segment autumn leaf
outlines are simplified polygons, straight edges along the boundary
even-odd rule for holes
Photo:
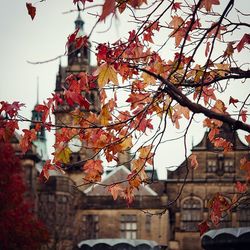
[[[100,174],[104,173],[103,172],[102,160],[96,159],[98,160],[89,159],[91,160],[89,160],[85,163],[83,168],[86,173],[91,173],[89,172],[95,171],[99,173]]]
[[[42,180],[45,179],[46,182],[48,180],[50,175],[49,176],[49,171],[52,170],[56,170],[55,166],[52,164],[50,160],[47,160],[44,165],[39,177],[41,181]]]
[[[39,104],[35,106],[35,111],[43,113],[42,114],[42,122],[45,123],[49,115],[50,111],[49,107],[45,105]]]
[[[200,232],[200,236],[201,236],[205,233],[210,230],[210,228],[207,221],[204,221],[198,224],[198,228]]]
[[[128,136],[124,139],[122,141],[120,144],[122,150],[126,150],[130,149],[133,145],[132,140],[132,136],[130,136],[132,135]]]
[[[200,9],[204,7],[208,12],[210,12],[212,7],[212,5],[219,5],[220,3],[220,1],[218,0],[202,0],[199,9],[200,7]]]
[[[128,208],[133,201],[134,199],[134,191],[133,187],[129,186],[130,187],[126,187],[126,188],[121,194],[121,195],[126,201],[128,206]]]
[[[31,147],[32,142],[36,140],[37,138],[35,129],[27,130],[28,129],[23,129],[24,134],[21,138],[20,142],[20,146],[22,150],[23,154],[24,153]]]
[[[102,10],[102,13],[100,17],[100,21],[105,20],[106,18],[106,17],[115,12],[115,0],[105,0]]]
[[[58,161],[66,164],[70,162],[70,157],[72,152],[71,151],[68,146],[64,146],[66,145],[62,142],[60,143],[59,143],[57,147],[55,153],[54,151],[55,161]]]
[[[3,116],[7,115],[8,116],[11,118],[12,118],[18,115],[18,111],[23,107],[26,106],[22,103],[16,102],[16,101],[12,103],[4,102],[6,101],[1,101],[0,103],[1,105],[0,110],[0,114]]]
[[[243,122],[246,122],[247,120],[247,110],[241,110],[240,115],[241,118]]]
[[[0,115],[0,141],[2,140],[6,142],[10,140],[14,133],[16,129],[19,129],[18,122],[15,120],[5,121]]]
[[[238,181],[237,181],[235,185],[235,187],[237,191],[237,192],[241,193],[245,193],[247,190],[247,184],[246,183],[242,183]]]
[[[33,20],[36,14],[36,7],[35,7],[30,3],[26,3],[26,7],[28,11],[28,13],[30,16],[32,20]]]
[[[117,73],[113,66],[109,64],[105,63],[103,63],[95,72],[95,73],[93,74],[98,75],[98,84],[100,88],[104,87],[109,81],[111,81],[116,85],[118,85],[118,82]]]
[[[232,145],[233,147],[232,143],[223,138],[218,138],[220,137],[216,138],[212,141],[215,147],[220,148],[221,148],[225,151],[223,152],[226,152],[232,151]]]
[[[171,27],[175,30],[179,29],[184,23],[184,20],[179,16],[173,16],[171,22],[169,24],[170,28]]]
[[[237,48],[238,52],[240,52],[243,48],[245,44],[250,44],[250,34],[245,33],[242,38],[238,44],[236,48]]]
[[[140,189],[139,188],[140,184],[141,186],[142,181],[136,170],[133,170],[127,177],[127,179],[131,187],[132,186],[134,188]]]
[[[229,42],[225,51],[223,55],[223,57],[228,57],[232,56],[232,55],[234,52],[233,44],[235,44],[233,42]]]
[[[198,163],[197,159],[197,155],[193,154],[191,154],[188,159],[190,160],[190,166],[194,169],[195,169],[199,166]]]
[[[108,104],[105,104],[102,108],[102,109],[99,116],[100,117],[100,121],[101,125],[106,126],[110,123],[109,122],[112,118],[112,117],[109,111],[109,107]]]
[[[229,105],[232,104],[237,108],[238,107],[234,104],[237,103],[239,102],[239,100],[234,98],[230,96],[229,103]]]
[[[181,2],[174,2],[171,8],[171,10],[174,10],[175,12],[179,9],[181,9]]]
[[[114,200],[116,200],[118,197],[120,192],[123,190],[119,184],[117,184],[110,186],[108,189],[108,190],[111,194],[112,195]]]
[[[88,160],[84,165],[83,168],[86,175],[85,174],[84,180],[88,182],[96,182],[101,181],[101,176],[103,172],[102,160],[96,160],[90,159],[92,160]]]
[[[78,29],[76,29],[73,33],[68,36],[67,41],[67,46],[68,46],[73,43],[76,39],[77,35],[79,31],[79,27]]]

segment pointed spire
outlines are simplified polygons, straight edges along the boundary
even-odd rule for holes
[[[75,21],[75,30],[79,28],[82,32],[83,30],[83,28],[84,22],[81,17],[80,12],[79,10],[78,15],[78,16],[76,20]]]

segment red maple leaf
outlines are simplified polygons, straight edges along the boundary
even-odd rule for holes
[[[3,101],[2,102],[1,100],[0,105],[1,103],[0,114],[5,112],[5,114],[12,118],[18,114],[18,112],[22,106],[26,106],[22,103],[16,102],[16,101],[11,104],[7,102]],[[3,113],[2,115],[4,115]]]
[[[33,20],[36,14],[36,7],[32,6],[32,4],[30,3],[26,3],[26,7],[28,11],[28,13],[30,16],[32,20]]]
[[[232,104],[237,108],[238,107],[234,104],[237,103],[239,102],[239,100],[234,98],[230,96],[229,103],[229,105]]]
[[[173,4],[171,8],[171,10],[174,10],[175,12],[179,9],[181,9],[181,3],[180,2],[177,2],[173,3]]]
[[[112,13],[114,13],[115,9],[115,0],[105,0],[102,10],[102,13],[100,17],[100,21],[105,20],[107,16],[108,16]]]
[[[38,104],[37,106],[36,104],[35,111],[43,113],[42,114],[42,122],[45,123],[47,118],[48,118],[50,110],[48,106],[40,104]]]
[[[27,130],[28,129],[23,129],[24,134],[21,139],[20,143],[20,147],[21,147],[23,153],[25,153],[30,147],[32,142],[37,139],[36,133],[35,129]]]
[[[70,34],[67,39],[67,44],[66,45],[68,46],[75,41],[79,30],[79,28],[75,30],[74,33]]]
[[[200,232],[200,236],[201,236],[205,233],[210,230],[210,228],[207,221],[204,221],[198,224],[198,228]]]
[[[241,110],[240,115],[241,118],[243,122],[246,122],[247,118],[247,111],[245,110]]]
[[[236,48],[237,48],[238,52],[240,52],[243,48],[246,43],[249,44],[250,44],[250,34],[247,34],[245,33],[242,38],[238,44]]]
[[[247,184],[246,183],[242,183],[238,181],[237,181],[235,185],[237,192],[241,193],[245,193],[247,190]]]

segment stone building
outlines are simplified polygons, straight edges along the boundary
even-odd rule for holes
[[[176,171],[168,172],[168,177],[166,184],[167,196],[170,201],[174,200],[183,187],[183,189],[177,202],[169,209],[170,217],[170,250],[179,249],[192,250],[201,249],[200,242],[200,237],[197,226],[198,223],[208,218],[208,202],[215,193],[231,194],[236,192],[234,183],[237,181],[243,181],[245,172],[240,169],[240,159],[245,156],[249,157],[249,148],[241,142],[236,132],[231,130],[228,126],[223,125],[220,132],[220,136],[232,142],[234,146],[233,151],[225,153],[222,150],[214,148],[208,138],[208,132],[205,133],[203,138],[200,143],[192,148],[192,153],[196,155],[199,166],[197,169],[192,169],[184,162]],[[250,226],[250,207],[246,206],[240,210],[233,211],[232,214],[225,215],[223,221],[217,226],[220,228],[227,227]]]

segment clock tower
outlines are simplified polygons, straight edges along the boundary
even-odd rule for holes
[[[66,66],[59,65],[59,69],[56,78],[56,84],[55,93],[59,94],[63,92],[65,87],[65,78],[71,74],[78,74],[81,72],[85,72],[90,73],[94,71],[95,67],[91,66],[90,61],[90,48],[92,44],[88,43],[88,47],[84,46],[77,48],[75,43],[71,43],[68,48],[68,65]],[[93,152],[85,147],[83,142],[78,138],[74,138],[67,144],[72,153],[70,159],[70,165],[64,168],[66,172],[76,184],[81,184],[83,175],[82,168],[83,164],[77,164],[77,162],[87,160],[93,156]],[[55,117],[55,125],[64,125],[73,126],[73,115],[71,114],[72,108],[65,103],[63,103],[55,109],[54,113]],[[88,93],[83,92],[82,94],[87,98],[90,103],[90,107],[88,111],[83,109],[84,110],[80,110],[87,116],[90,111],[96,113],[100,113],[100,100],[98,87],[96,84],[96,88],[92,88]],[[79,12],[77,19],[75,21],[75,30],[79,29],[77,35],[78,36],[84,36],[84,23]]]

